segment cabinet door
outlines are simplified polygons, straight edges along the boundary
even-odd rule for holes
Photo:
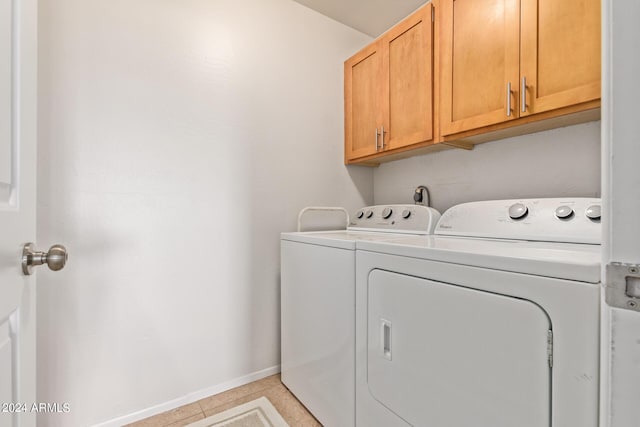
[[[383,66],[385,82],[384,89],[384,124],[386,133],[384,137],[385,144],[384,149],[393,149],[431,140],[433,139],[433,72],[432,5],[428,4],[387,32],[382,41],[384,47]]]
[[[498,123],[518,117],[517,112],[519,71],[520,5],[519,0],[443,0],[441,4],[441,103],[442,134],[447,135]],[[508,84],[512,90],[508,94]]]
[[[378,148],[378,133],[383,121],[382,116],[382,60],[381,43],[377,42],[367,47],[345,62],[345,161],[377,153]]]
[[[600,33],[600,0],[522,0],[522,16],[521,79],[520,84],[526,81],[526,92],[525,105],[520,105],[520,115],[527,115],[572,105],[600,98]]]

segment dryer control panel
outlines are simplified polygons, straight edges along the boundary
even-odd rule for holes
[[[349,230],[382,231],[387,231],[397,233],[428,234],[432,234],[435,227],[441,215],[438,211],[432,208],[420,205],[402,204],[395,205],[382,205],[365,207],[355,212],[350,218]]]
[[[464,203],[448,209],[442,216],[437,225],[435,234],[442,235],[491,238],[537,241],[597,244],[601,244],[601,200],[597,198],[549,198],[545,199],[521,199]]]

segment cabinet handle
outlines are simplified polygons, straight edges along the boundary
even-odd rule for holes
[[[385,132],[384,127],[383,125],[381,128],[381,149],[384,149],[384,136]]]
[[[527,87],[526,82],[526,77],[523,76],[521,86],[522,84],[521,91],[521,112],[526,112],[526,91]]]
[[[511,82],[508,82],[507,85],[507,107],[506,105],[507,113],[507,117],[510,117],[512,108],[511,107],[511,93],[512,95],[511,86]]]
[[[375,130],[375,147],[377,152],[379,150],[379,146],[378,142],[379,132],[377,127]]]

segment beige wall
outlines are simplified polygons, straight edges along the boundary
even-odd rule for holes
[[[368,42],[369,38],[289,0],[94,0],[41,0],[40,5],[40,109],[38,239],[41,246],[59,242],[70,248],[68,268],[56,275],[39,274],[38,399],[43,402],[69,402],[71,413],[42,415],[39,424],[50,426],[86,426],[149,408],[165,410],[172,399],[193,399],[257,372],[273,372],[279,364],[279,232],[294,229],[297,212],[306,205],[343,205],[353,209],[372,202],[372,170],[342,165],[342,61]]]
[[[598,197],[600,193],[600,122],[592,122],[478,145],[471,151],[455,149],[410,158],[383,164],[374,171],[374,199],[376,204],[413,203],[413,191],[417,185],[426,185],[430,190],[432,206],[442,212],[454,205],[470,201],[500,199],[573,196]]]

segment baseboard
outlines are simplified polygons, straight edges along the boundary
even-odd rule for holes
[[[217,394],[248,383],[276,374],[280,372],[280,365],[276,365],[238,378],[188,394],[185,396],[160,404],[123,416],[107,421],[96,424],[92,427],[118,427],[144,419],[176,408],[184,405],[192,403],[209,396]]]

